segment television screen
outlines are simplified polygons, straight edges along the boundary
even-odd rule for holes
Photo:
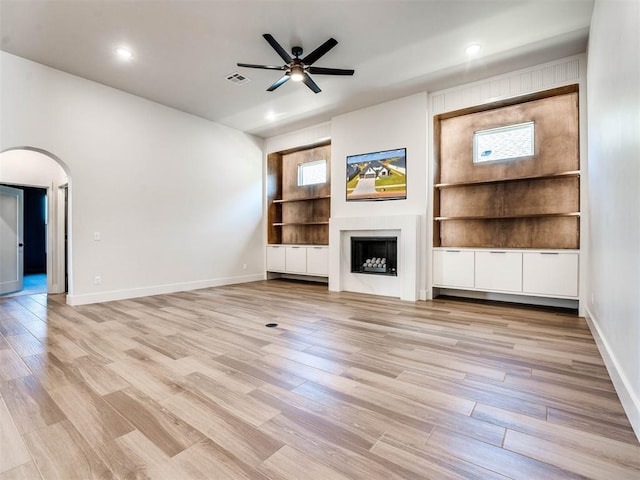
[[[389,200],[406,199],[406,148],[347,156],[346,167],[346,197],[347,201],[378,200]]]

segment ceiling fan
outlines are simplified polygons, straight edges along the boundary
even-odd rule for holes
[[[322,91],[308,74],[333,75],[354,75],[354,70],[319,67],[312,66],[316,61],[324,55],[338,43],[335,39],[331,38],[324,43],[312,52],[303,58],[299,58],[303,53],[303,48],[295,45],[292,49],[293,58],[288,54],[272,35],[268,34],[262,35],[266,40],[285,62],[283,66],[260,65],[240,63],[236,64],[241,67],[264,69],[285,71],[285,75],[270,86],[266,91],[272,91],[279,87],[290,79],[294,81],[301,81],[316,94]]]

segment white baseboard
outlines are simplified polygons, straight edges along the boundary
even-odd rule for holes
[[[118,290],[95,293],[75,295],[67,295],[66,300],[67,304],[73,306],[127,299],[193,290],[233,284],[250,282],[264,280],[266,275],[262,274],[249,275],[180,283],[160,285],[154,286],[123,290]]]
[[[587,307],[585,309],[586,313],[585,317],[598,348],[622,405],[624,410],[639,441],[640,441],[640,400],[634,392],[632,387],[609,345],[598,325],[599,323],[597,319]]]

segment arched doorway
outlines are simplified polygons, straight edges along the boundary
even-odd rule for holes
[[[58,158],[49,152],[40,149],[29,147],[20,147],[5,150],[0,153],[0,184],[29,191],[36,191],[41,190],[46,192],[46,203],[44,207],[45,217],[45,237],[44,241],[46,261],[46,293],[61,293],[68,292],[71,287],[70,276],[70,197],[70,185],[71,181],[68,167]]]

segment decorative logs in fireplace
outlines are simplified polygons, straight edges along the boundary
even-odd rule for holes
[[[397,276],[397,237],[351,237],[351,273],[357,273]]]

